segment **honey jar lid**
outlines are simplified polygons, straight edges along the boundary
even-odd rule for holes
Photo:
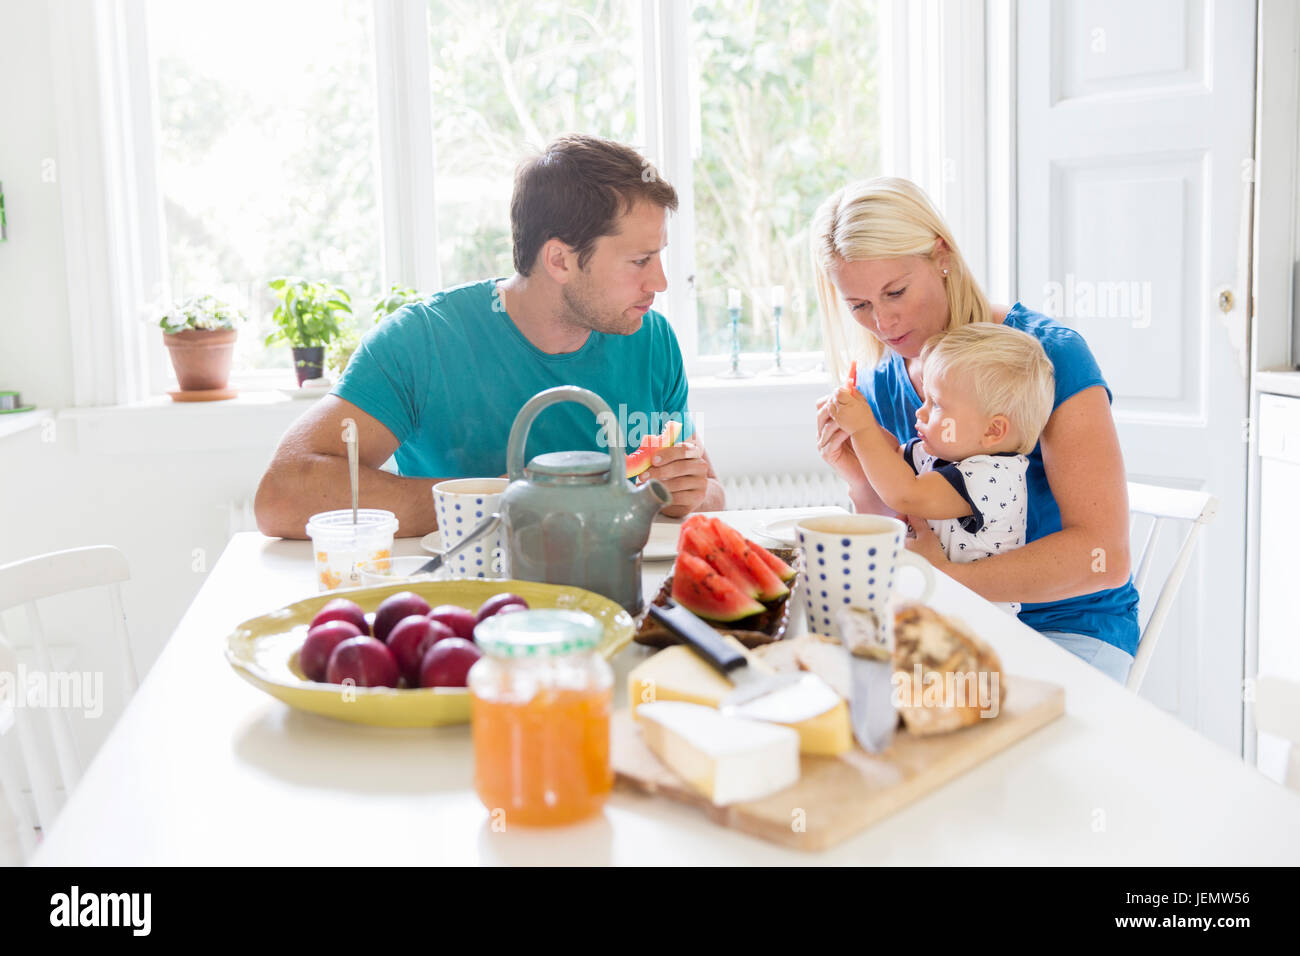
[[[515,658],[559,656],[596,649],[603,635],[602,625],[592,616],[581,612],[555,609],[537,609],[493,616],[479,624],[474,631],[475,640],[484,651],[494,656]]]

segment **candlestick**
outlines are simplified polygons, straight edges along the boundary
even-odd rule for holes
[[[729,369],[719,374],[720,378],[741,378],[750,377],[751,373],[743,371],[739,368],[740,345],[739,338],[739,321],[741,313],[740,289],[730,289],[728,293],[728,310],[730,323],[731,345],[731,360]]]
[[[776,285],[771,288],[774,341],[774,364],[764,371],[765,375],[784,376],[794,374],[791,370],[782,366],[781,321],[784,307],[785,291],[784,286]]]

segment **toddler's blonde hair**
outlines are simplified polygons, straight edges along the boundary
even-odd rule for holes
[[[1032,335],[999,323],[978,322],[962,326],[929,338],[920,354],[924,382],[941,375],[951,384],[956,376],[973,392],[977,405],[985,416],[1004,414],[1021,439],[1017,452],[1024,455],[1032,452],[1053,410],[1055,385],[1053,365],[1039,342]]]

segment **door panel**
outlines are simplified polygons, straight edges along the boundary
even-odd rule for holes
[[[1023,1],[1018,5],[1017,68],[1017,220],[1019,299],[1077,329],[1088,341],[1114,394],[1113,410],[1130,480],[1209,491],[1221,500],[1219,515],[1203,536],[1149,670],[1143,695],[1234,752],[1241,750],[1247,448],[1244,424],[1248,411],[1245,254],[1254,107],[1255,4],[1231,0]],[[1143,605],[1143,623],[1182,536],[1164,539]],[[1232,290],[1231,308],[1220,310],[1219,291]]]

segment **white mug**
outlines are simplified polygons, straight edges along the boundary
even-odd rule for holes
[[[904,543],[907,527],[902,521],[884,516],[844,514],[815,517],[799,521],[796,526],[797,543],[805,552],[806,574],[804,597],[808,630],[814,634],[838,638],[837,612],[845,606],[870,609],[892,634],[893,604],[897,574],[904,563],[921,570],[925,582],[921,594],[911,599],[920,602],[928,600],[934,589],[934,571],[926,560],[906,550]]]
[[[443,551],[450,548],[492,514],[500,512],[502,496],[509,483],[506,478],[468,478],[447,480],[435,484],[432,490]],[[504,523],[493,532],[448,560],[444,567],[452,578],[505,578]]]

